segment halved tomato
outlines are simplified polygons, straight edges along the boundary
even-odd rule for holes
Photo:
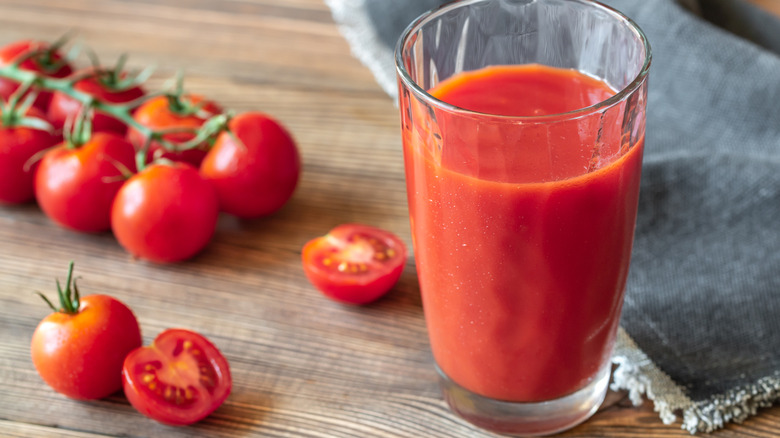
[[[182,329],[168,329],[159,334],[149,347],[141,347],[129,353],[124,362],[122,373],[124,392],[131,404],[141,413],[159,422],[171,425],[186,425],[199,421],[209,415],[221,405],[232,390],[232,380],[227,360],[213,344],[200,334]]]
[[[332,229],[327,235],[313,239],[304,246],[302,256],[304,271],[310,281],[325,295],[338,301],[351,304],[366,304],[376,300],[388,292],[396,284],[402,273],[407,257],[407,251],[403,242],[395,235],[379,228],[358,224],[345,224]]]

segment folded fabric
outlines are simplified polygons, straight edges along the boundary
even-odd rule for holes
[[[739,7],[743,14],[729,14],[728,29],[739,29],[738,18],[750,20],[750,35],[737,36],[700,18],[673,0],[606,0],[609,4],[634,19],[649,37],[654,57],[650,75],[646,147],[636,236],[620,332],[613,360],[618,365],[613,376],[613,389],[626,389],[636,404],[645,395],[652,400],[663,421],[671,424],[682,413],[682,427],[693,433],[714,431],[729,421],[740,421],[780,398],[780,57],[771,50],[780,31],[780,21],[758,10],[736,5],[738,0],[703,2],[699,7],[702,16],[718,19],[728,7]],[[379,83],[392,97],[397,93],[392,51],[401,31],[419,14],[444,2],[439,0],[326,0],[355,54],[375,75]]]

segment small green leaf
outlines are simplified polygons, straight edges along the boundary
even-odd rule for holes
[[[48,298],[40,292],[39,291],[35,291],[35,293],[41,297],[48,305],[54,312],[59,312],[60,310],[56,308]]]

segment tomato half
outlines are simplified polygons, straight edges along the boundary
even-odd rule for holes
[[[298,182],[301,167],[299,153],[291,136],[280,123],[267,115],[259,112],[247,112],[234,117],[229,123],[229,132],[222,132],[200,166],[200,173],[210,181],[217,190],[221,210],[241,218],[250,219],[265,216],[276,212],[291,198]]]
[[[111,210],[111,229],[122,247],[134,256],[160,263],[167,263],[185,260],[200,252],[208,243],[215,231],[219,212],[218,198],[213,188],[192,165],[181,162],[173,162],[169,164],[153,164],[127,180],[118,192]]]
[[[112,394],[122,388],[122,367],[127,354],[142,345],[141,332],[136,318],[131,310],[121,301],[106,295],[88,295],[76,300],[71,285],[72,263],[64,293],[60,294],[61,307],[41,321],[33,335],[31,345],[32,362],[43,380],[58,392],[75,399],[99,399]]]
[[[167,96],[157,96],[146,101],[134,111],[134,119],[142,125],[155,130],[161,130],[175,128],[200,128],[209,117],[222,113],[222,109],[214,102],[204,100],[203,96],[195,95],[185,95],[180,98],[183,102],[174,104]],[[182,151],[166,151],[158,142],[153,141],[149,147],[147,162],[151,162],[154,158],[165,158],[175,161],[183,161],[198,167],[208,152],[209,142],[205,141],[197,147]],[[164,139],[175,144],[184,143],[194,138],[195,134],[190,132],[172,132],[164,135]],[[130,127],[126,137],[139,149],[144,146],[147,139],[145,135],[136,129]],[[197,106],[197,112],[191,112]]]
[[[64,78],[72,73],[72,68],[63,58],[57,50],[53,50],[48,43],[39,41],[24,40],[14,42],[0,48],[0,66],[10,65],[21,57],[36,51],[36,54],[25,60],[20,65],[21,69],[38,72],[47,77]],[[0,98],[5,101],[18,89],[19,83],[7,78],[0,78]],[[52,92],[39,90],[33,105],[45,112],[52,97]]]
[[[169,425],[187,425],[203,419],[219,407],[230,394],[232,387],[232,380],[227,360],[211,342],[201,335],[191,331],[179,329],[168,329],[158,335],[150,346],[138,348],[126,356],[122,372],[124,392],[129,401],[138,411],[155,420]]]
[[[327,235],[313,239],[304,246],[302,253],[302,259],[304,271],[309,280],[325,295],[338,301],[353,304],[366,304],[376,300],[385,294],[396,284],[402,273],[407,257],[406,247],[400,239],[390,232],[373,227],[357,224],[345,224],[332,229]]]

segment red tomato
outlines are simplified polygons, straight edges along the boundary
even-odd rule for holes
[[[397,282],[403,270],[407,256],[407,250],[402,241],[392,233],[373,227],[357,224],[345,224],[332,229],[327,235],[313,239],[304,246],[302,253],[302,259],[304,271],[309,280],[322,292],[327,296],[338,301],[353,304],[366,304],[376,300],[389,291]]]
[[[238,115],[229,122],[229,132],[221,133],[200,167],[201,174],[213,184],[217,191],[222,211],[243,218],[255,218],[271,214],[281,208],[291,197],[296,187],[300,172],[300,159],[297,148],[290,134],[276,121],[263,113],[249,112]]]
[[[75,399],[99,399],[112,394],[122,388],[122,368],[124,360],[128,353],[142,345],[142,338],[138,323],[132,311],[120,301],[107,295],[89,295],[79,299],[74,297],[72,291],[76,288],[75,279],[71,285],[73,264],[71,264],[66,285],[60,296],[62,307],[42,320],[33,334],[31,345],[31,353],[33,364],[44,381],[58,392]]]
[[[215,103],[210,101],[204,101],[204,97],[197,95],[186,95],[181,97],[184,102],[184,108],[177,108],[167,96],[158,96],[147,101],[137,108],[134,114],[134,119],[142,125],[155,130],[160,130],[174,128],[200,128],[209,117],[222,113],[222,109]],[[151,162],[153,158],[161,157],[176,161],[183,161],[198,167],[208,151],[209,145],[208,141],[201,143],[198,147],[182,151],[166,151],[159,142],[153,141],[150,146],[147,162]],[[195,134],[187,132],[165,134],[163,138],[175,144],[184,143],[194,138]],[[131,126],[128,131],[127,138],[139,149],[143,146],[147,139],[145,135]],[[200,103],[197,114],[190,112]]]
[[[94,74],[73,84],[75,90],[88,94],[105,103],[119,104],[133,101],[145,96],[145,91],[140,86],[136,85],[126,88],[117,87],[113,72],[104,74]],[[48,111],[48,119],[56,129],[62,129],[66,120],[75,118],[82,106],[80,102],[69,96],[60,92],[55,92],[51,100]],[[113,132],[123,136],[127,133],[127,124],[103,112],[95,111],[92,123],[92,132]]]
[[[126,357],[122,371],[124,391],[129,401],[138,411],[155,420],[169,425],[187,425],[201,420],[218,408],[230,394],[232,387],[232,380],[228,363],[219,350],[203,336],[194,332],[180,329],[168,329],[157,336],[152,345],[134,350]]]
[[[72,73],[72,69],[69,64],[65,62],[57,50],[50,50],[49,44],[45,42],[25,40],[15,42],[0,48],[0,66],[10,65],[21,57],[32,52],[41,52],[20,63],[21,69],[42,73],[45,77],[64,78]],[[19,84],[11,79],[0,78],[0,96],[5,102],[18,89]],[[45,112],[52,97],[52,93],[47,91],[40,91],[33,105]]]
[[[90,232],[104,231],[110,229],[110,212],[114,197],[124,182],[123,171],[135,172],[135,152],[133,146],[123,138],[111,133],[95,133],[88,142],[79,147],[69,148],[68,144],[64,143],[46,153],[40,163],[35,178],[35,194],[39,205],[46,215],[60,225],[77,231]]]
[[[33,183],[35,172],[38,166],[37,160],[32,161],[34,156],[57,143],[57,138],[47,131],[21,126],[0,126],[0,203],[15,204],[31,201],[34,197]],[[32,107],[28,111],[27,116],[43,119],[43,114],[36,108]]]
[[[176,262],[190,258],[202,250],[208,243],[215,230],[218,216],[218,200],[213,188],[198,172],[196,168],[186,163],[176,162],[169,164],[153,164],[129,179],[118,192],[111,213],[111,227],[121,246],[134,256],[160,263]]]

